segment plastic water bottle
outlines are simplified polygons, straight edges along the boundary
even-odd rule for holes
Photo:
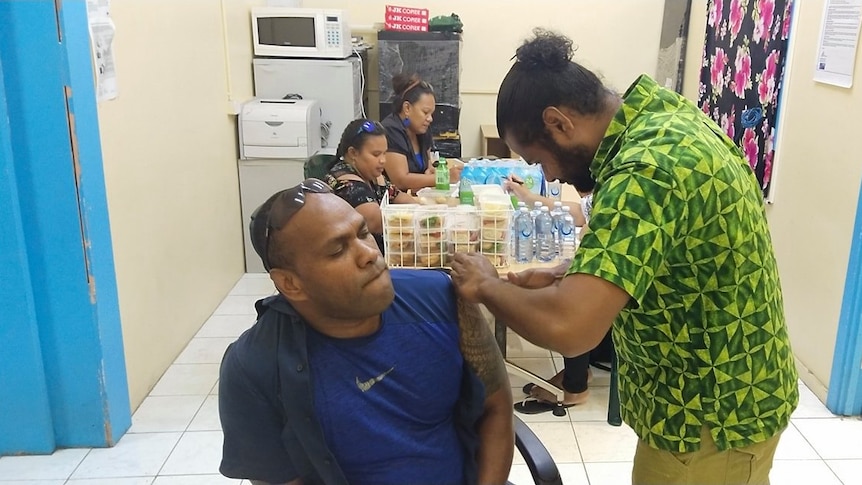
[[[514,219],[515,232],[515,258],[518,263],[528,263],[532,261],[533,257],[533,236],[534,228],[532,219],[529,212],[526,207],[522,207]]]
[[[559,243],[560,252],[559,254],[561,258],[572,258],[574,255],[576,247],[576,227],[574,219],[570,211],[570,207],[564,206],[562,209],[562,214],[559,229]]]
[[[538,215],[540,213],[542,206],[543,208],[543,203],[539,201],[535,201],[537,202],[534,202],[534,206],[530,213],[532,218],[535,220],[535,219]]]
[[[517,218],[520,213],[522,208],[529,213],[526,203],[522,201],[518,201],[515,209],[515,213],[513,219],[512,225],[512,229],[510,232],[510,256],[513,260],[517,260],[517,253],[516,244],[518,231],[517,228]],[[533,223],[531,218],[531,220],[531,226]]]
[[[536,219],[541,211],[541,209],[543,206],[542,202],[537,201],[533,203],[533,207],[530,211],[530,214],[532,221],[534,228]],[[536,239],[534,234],[533,242],[534,246],[533,250],[536,254]]]
[[[474,195],[472,187],[472,184],[470,180],[462,177],[460,180],[459,191],[459,201],[461,205],[474,205]]]
[[[560,202],[561,198],[561,182],[557,179],[547,182],[547,186],[548,192],[549,197]]]
[[[543,206],[535,221],[536,258],[539,262],[548,262],[553,261],[556,257],[556,248],[553,231],[553,220],[547,207]]]
[[[561,201],[555,201],[553,209],[551,210],[551,214],[553,221],[553,229],[555,245],[555,251],[557,256],[561,255],[560,254],[561,239],[560,236],[560,227],[561,221],[563,214]]]
[[[448,191],[450,188],[450,179],[448,166],[445,158],[441,157],[436,168],[436,180],[435,188],[438,190],[444,190]]]

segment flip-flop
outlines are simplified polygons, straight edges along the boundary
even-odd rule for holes
[[[545,401],[541,401],[536,399],[527,399],[514,404],[514,410],[523,414],[539,414],[552,411],[557,408],[557,404]],[[577,404],[562,404],[561,407],[565,409],[575,406]]]
[[[533,390],[537,385],[533,383],[526,383],[522,388],[523,393],[527,395],[531,395]],[[591,371],[589,371],[587,383],[590,384],[592,381],[593,376]],[[604,370],[611,371],[609,366],[606,370],[604,366],[602,366],[593,364],[594,366]]]

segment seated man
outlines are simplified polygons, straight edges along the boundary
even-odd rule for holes
[[[505,483],[510,469],[514,444],[511,390],[501,355],[477,307],[458,300],[447,275],[436,271],[388,270],[363,217],[319,180],[311,179],[274,195],[252,214],[251,239],[279,293],[257,302],[258,321],[226,350],[220,370],[219,408],[224,437],[221,473],[228,477],[250,479],[252,483],[407,484]]]

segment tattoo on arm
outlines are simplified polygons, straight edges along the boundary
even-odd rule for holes
[[[504,386],[508,387],[508,377],[504,362],[498,346],[483,315],[477,305],[464,301],[458,298],[458,306],[460,337],[460,348],[464,358],[483,383],[486,391],[486,396],[492,394]]]

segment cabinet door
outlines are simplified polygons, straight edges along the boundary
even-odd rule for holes
[[[304,179],[303,166],[304,160],[269,160],[265,161],[251,160],[240,160],[239,167],[242,225],[243,230],[246,261],[246,271],[252,273],[263,273],[264,269],[261,261],[251,245],[249,234],[249,224],[251,215],[254,211],[258,207],[276,192],[299,184]]]

